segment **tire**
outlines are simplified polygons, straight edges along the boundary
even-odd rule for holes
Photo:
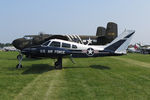
[[[56,60],[55,65],[55,69],[58,69],[58,62]]]
[[[17,69],[22,68],[22,67],[21,63],[19,67],[19,64],[17,64],[16,67]]]
[[[55,62],[55,69],[62,69],[62,65],[61,65],[57,62]]]

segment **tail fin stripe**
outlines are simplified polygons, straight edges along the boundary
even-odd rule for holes
[[[105,48],[105,50],[109,50],[114,51],[118,49],[126,40],[127,39],[122,39],[124,40],[120,40],[109,46]]]
[[[134,33],[134,32],[130,34],[123,38],[128,38],[132,36]]]

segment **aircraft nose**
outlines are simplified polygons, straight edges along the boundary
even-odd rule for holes
[[[13,41],[12,44],[15,48],[19,49],[23,49],[19,46],[21,45],[21,41],[18,39],[17,39]]]
[[[26,39],[21,38],[14,40],[12,43],[12,45],[16,48],[20,50],[23,50],[29,43],[29,41],[24,40]]]

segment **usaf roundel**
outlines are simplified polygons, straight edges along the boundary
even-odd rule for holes
[[[88,48],[87,51],[87,55],[89,56],[93,56],[94,54],[94,49],[92,48]]]

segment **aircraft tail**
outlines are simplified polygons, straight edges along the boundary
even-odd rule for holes
[[[114,40],[109,44],[107,45],[106,46],[104,50],[107,51],[108,51],[118,54],[126,54],[127,53],[126,50],[127,49],[130,42],[134,33],[136,32],[132,30],[126,30],[121,34]]]

